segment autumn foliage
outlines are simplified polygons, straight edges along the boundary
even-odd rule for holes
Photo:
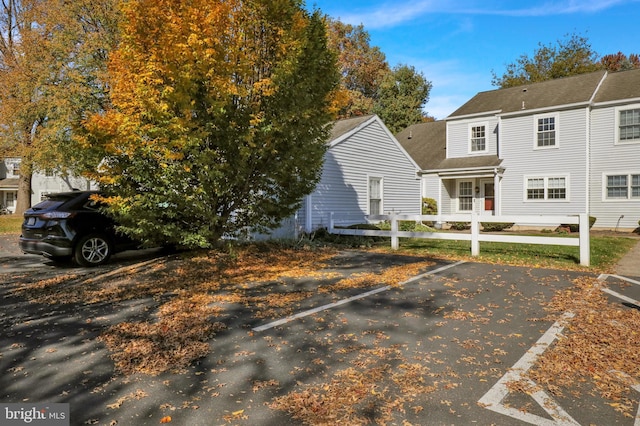
[[[296,0],[262,1],[206,1],[141,0],[125,3],[121,45],[111,54],[110,73],[112,107],[102,114],[93,115],[86,123],[89,134],[85,146],[102,154],[103,161],[93,176],[108,193],[107,202],[127,233],[150,243],[170,243],[193,247],[209,247],[225,233],[232,234],[247,227],[271,228],[295,211],[304,195],[311,192],[319,178],[328,132],[326,125],[333,118],[330,106],[338,78],[334,54],[327,49],[324,23],[319,13],[308,14]]]

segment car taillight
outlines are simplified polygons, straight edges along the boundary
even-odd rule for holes
[[[53,212],[49,212],[41,214],[40,217],[44,219],[65,219],[70,217],[74,214],[70,212],[51,211]]]

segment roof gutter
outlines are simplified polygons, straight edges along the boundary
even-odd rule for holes
[[[445,118],[445,121],[460,120],[466,119],[486,116],[491,115],[497,115],[499,114],[503,111],[500,109],[501,110],[485,111],[483,112],[464,115],[456,116],[449,116]]]
[[[521,115],[528,115],[532,114],[545,112],[550,111],[573,109],[581,107],[588,107],[592,105],[591,101],[580,102],[571,104],[567,104],[555,106],[551,106],[533,109],[524,109],[516,111],[499,114],[497,116],[502,118],[506,118],[513,117]]]
[[[418,172],[420,176],[421,175],[432,174],[437,174],[440,176],[456,175],[460,175],[470,173],[477,173],[482,172],[486,173],[499,174],[503,173],[505,169],[503,167],[489,166],[481,166],[479,167],[464,168],[442,169],[422,170]]]
[[[636,98],[622,99],[617,100],[607,101],[603,102],[593,103],[593,108],[600,107],[606,107],[616,105],[632,104],[636,103],[640,103],[640,97]]]

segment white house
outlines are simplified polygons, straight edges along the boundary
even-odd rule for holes
[[[637,227],[640,216],[640,69],[613,73],[602,71],[543,82],[479,93],[443,121],[413,125],[396,136],[398,140],[420,165],[422,178],[422,196],[437,199],[440,213],[446,214],[476,211],[486,214],[525,215],[561,215],[586,213],[597,218],[596,227],[614,229],[632,229]]]
[[[419,168],[417,164],[393,136],[377,115],[366,116],[337,121],[332,130],[328,151],[325,155],[322,177],[314,192],[305,198],[304,205],[299,214],[306,231],[327,226],[331,211],[338,218],[350,223],[366,223],[365,216],[391,213],[404,214],[419,214],[421,210]]]
[[[31,206],[41,201],[45,195],[49,193],[70,191],[76,189],[84,190],[93,189],[97,187],[86,180],[87,179],[71,176],[65,176],[52,171],[46,171],[42,172],[37,172],[32,175],[32,179]],[[7,157],[0,160],[0,205],[6,207],[11,213],[15,213],[16,202],[18,195],[18,184],[20,173],[21,158],[17,157]]]
[[[284,222],[283,227],[271,233],[271,237],[291,237],[302,231],[308,233],[320,228],[328,227],[332,212],[338,225],[367,223],[366,216],[391,213],[404,214],[419,214],[421,210],[419,167],[390,132],[377,115],[359,117],[336,121],[333,125],[320,181],[313,192],[304,198],[302,207],[293,219]]]
[[[0,162],[0,209],[7,209],[11,214],[15,212],[17,196],[18,194],[18,184],[20,169],[20,158],[3,158]]]

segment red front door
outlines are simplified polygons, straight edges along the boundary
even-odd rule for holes
[[[484,183],[484,211],[494,212],[495,208],[495,192],[494,183]]]

